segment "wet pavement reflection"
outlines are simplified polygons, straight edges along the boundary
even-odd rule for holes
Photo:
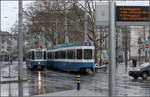
[[[54,92],[68,90],[75,89],[73,88],[74,86],[72,85],[75,85],[74,75],[61,72],[51,71],[29,71],[28,73],[29,77],[28,75],[28,80],[30,95],[37,95],[41,94]]]
[[[30,76],[30,74],[36,78],[29,78],[30,82],[29,83],[31,87],[29,88],[33,91],[29,93],[32,95],[44,93],[49,93],[61,91],[76,89],[76,74],[73,74],[65,72],[54,71],[50,70],[45,70],[47,71],[36,71],[34,72],[30,71],[29,74]],[[123,69],[122,72],[119,72],[121,68],[120,66],[118,73],[116,75],[116,91],[118,96],[149,96],[150,92],[150,87],[149,80],[141,80],[143,79],[132,80],[134,79],[128,76],[128,71],[126,72],[125,73]],[[87,75],[81,74],[81,89],[86,89],[97,92],[103,94],[100,96],[108,96],[108,73],[99,71],[101,72],[98,72],[93,75]],[[35,81],[39,81],[38,83]],[[36,76],[37,75],[39,76]]]
[[[28,81],[24,82],[24,95],[30,96],[56,92],[76,89],[76,74],[74,73],[63,72],[50,70],[34,71],[32,71],[25,69],[25,73],[24,73],[27,80]],[[121,65],[117,68],[116,73],[116,91],[118,96],[150,96],[150,77],[148,80],[136,79],[138,80],[133,80],[133,78],[128,76],[128,71],[125,71],[123,65]],[[92,75],[81,74],[81,89],[86,89],[96,92],[103,94],[99,96],[108,96],[108,74],[107,72],[99,71]],[[7,84],[1,84],[1,95],[4,96],[10,96],[8,95],[14,96],[18,95],[18,83],[13,83],[9,84],[5,83]]]

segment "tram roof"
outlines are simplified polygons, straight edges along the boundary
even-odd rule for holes
[[[48,49],[44,48],[32,48],[30,49],[26,52],[32,51],[41,50],[42,51],[46,51]]]
[[[51,48],[49,48],[49,50],[52,49],[61,48],[66,47],[79,46],[94,46],[93,43],[89,42],[85,42],[83,43],[66,43],[57,45]]]

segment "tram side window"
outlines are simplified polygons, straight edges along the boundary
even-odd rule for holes
[[[34,60],[35,58],[34,51],[32,51],[31,54],[31,59]]]
[[[53,57],[52,52],[48,52],[48,59],[53,59]]]
[[[58,59],[58,52],[55,52],[55,59]]]
[[[62,59],[66,59],[66,51],[61,51],[61,57]]]
[[[52,53],[52,59],[54,59],[54,52],[50,52]]]
[[[75,54],[74,50],[68,50],[67,53],[67,58],[70,59],[74,59],[76,57],[74,56]]]
[[[84,52],[84,59],[92,59],[92,50],[90,49],[85,49]]]
[[[77,49],[77,59],[82,59],[82,49]]]
[[[62,57],[61,51],[58,51],[58,59],[61,59]]]
[[[50,52],[47,53],[47,58],[50,59]]]
[[[46,51],[44,51],[44,59],[46,59]]]

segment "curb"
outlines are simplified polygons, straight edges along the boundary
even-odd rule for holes
[[[17,83],[21,81],[18,80],[12,80],[8,81],[0,81],[0,84],[4,84],[11,83]],[[22,80],[22,82],[28,81],[26,80]]]

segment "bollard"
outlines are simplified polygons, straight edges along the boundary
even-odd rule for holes
[[[81,75],[77,74],[77,89],[79,92],[80,88],[80,76]]]

